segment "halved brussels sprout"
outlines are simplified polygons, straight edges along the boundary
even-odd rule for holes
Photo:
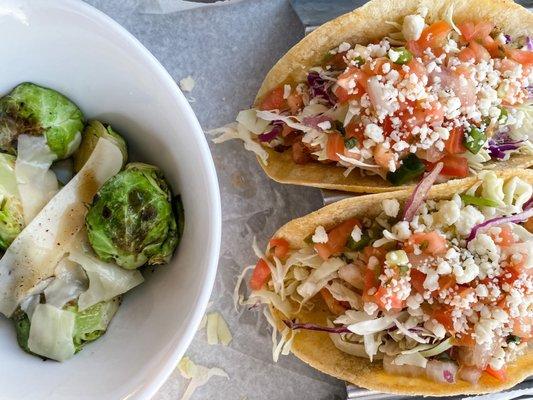
[[[117,132],[113,130],[109,124],[104,124],[96,120],[91,120],[83,131],[81,144],[77,151],[74,154],[74,166],[76,173],[80,170],[89,158],[97,143],[100,138],[104,138],[109,140],[117,146],[123,155],[123,165],[126,164],[128,157],[127,146],[125,140]]]
[[[63,309],[75,313],[75,319],[73,337],[73,342],[76,353],[83,349],[85,344],[94,341],[103,335],[106,331],[111,320],[117,311],[120,304],[120,296],[107,301],[103,301],[92,306],[83,311],[78,311],[77,305],[73,302],[65,306]],[[29,349],[28,342],[30,334],[31,322],[27,314],[19,308],[12,317],[15,327],[18,344],[23,350],[31,354],[38,355],[34,353]]]
[[[15,168],[15,157],[9,154],[0,153],[0,248],[6,250],[12,242],[25,226],[23,210],[22,204],[20,200],[14,168]]]
[[[70,157],[79,146],[81,139],[81,134],[84,124],[84,117],[78,107],[67,98],[57,91],[30,83],[22,83],[16,87],[7,95],[0,99],[0,149],[12,154],[16,154],[17,137],[22,134],[35,135],[44,135],[51,150],[57,155],[58,159],[64,159]]]
[[[99,258],[107,262],[113,261],[120,266],[127,269],[135,269],[145,264],[152,265],[163,264],[169,261],[178,243],[179,238],[175,214],[173,209],[171,191],[160,170],[156,166],[140,163],[129,163],[125,169],[106,182],[95,197],[86,217],[86,224],[89,242]]]

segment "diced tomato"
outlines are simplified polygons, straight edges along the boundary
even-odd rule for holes
[[[264,259],[260,259],[256,265],[253,271],[252,275],[250,279],[249,286],[252,290],[260,290],[267,282],[270,276],[271,271],[268,265]]]
[[[513,321],[513,334],[521,338],[521,339],[530,340],[533,336],[533,318],[529,317],[525,317],[521,318],[515,318]]]
[[[368,74],[360,68],[353,67],[349,67],[348,69],[338,76],[337,80],[337,84],[344,88],[348,88],[349,82],[353,79],[356,83],[360,93],[359,97],[361,96],[362,92],[366,91],[366,84],[368,80]]]
[[[469,42],[476,39],[482,39],[489,36],[494,27],[493,23],[487,22],[480,22],[476,24],[470,21],[458,25],[458,29],[459,28],[465,40]]]
[[[530,217],[524,224],[524,226],[528,231],[533,233],[533,217]]]
[[[319,255],[322,259],[326,260],[333,254],[341,252],[345,247],[349,236],[356,225],[361,226],[361,224],[358,219],[352,218],[343,222],[332,229],[328,233],[328,243],[316,243],[314,246]]]
[[[374,295],[369,295],[366,292],[366,296],[367,297],[363,296],[364,301],[371,301],[378,305],[379,308],[383,310],[387,310],[387,305],[390,305],[389,309],[396,309],[401,310],[405,305],[405,301],[400,300],[396,293],[389,294],[387,288],[383,287],[379,287]]]
[[[340,104],[344,104],[348,102],[350,100],[354,98],[358,98],[353,95],[350,95],[347,90],[342,87],[339,86],[334,89],[334,93],[337,98],[337,100]]]
[[[290,110],[292,115],[296,115],[299,112],[303,105],[303,99],[301,95],[295,92],[292,92],[288,97],[286,100],[288,106]]]
[[[378,247],[368,246],[363,249],[363,257],[365,262],[368,263],[371,256],[372,257],[376,257],[378,260],[380,264],[382,264],[388,251],[383,247]]]
[[[374,160],[376,164],[386,169],[388,169],[391,162],[395,163],[394,154],[393,150],[384,146],[382,143],[378,143],[374,148],[373,153]]]
[[[447,153],[452,155],[459,154],[466,152],[467,150],[463,143],[464,137],[464,129],[461,125],[461,127],[454,127],[450,132],[449,138],[445,143],[445,149]]]
[[[325,63],[325,65],[329,65],[335,69],[337,70],[346,68],[346,62],[344,58],[346,54],[346,52],[341,52],[334,55],[328,60]]]
[[[335,299],[328,289],[324,288],[320,289],[320,293],[324,301],[331,312],[336,315],[340,315],[344,313],[347,309],[342,303]]]
[[[473,22],[469,21],[459,24],[458,23],[458,27],[461,32],[462,36],[464,37],[466,41],[471,41],[474,37],[475,28],[475,24]]]
[[[348,138],[352,138],[352,137],[356,138],[359,143],[362,143],[364,140],[364,129],[361,123],[352,120],[345,128],[346,137]]]
[[[462,48],[461,50],[458,54],[457,56],[461,61],[466,62],[476,59],[476,55],[473,49],[469,46]]]
[[[454,332],[453,323],[452,310],[450,306],[440,305],[432,309],[432,317],[445,327],[448,332]]]
[[[495,57],[499,57],[503,54],[502,53],[498,44],[491,36],[487,36],[481,39],[481,43],[488,51],[492,57],[497,58]]]
[[[444,275],[439,278],[439,290],[446,290],[454,287],[456,283],[455,277],[452,275]]]
[[[420,78],[425,75],[426,75],[426,70],[423,64],[415,59],[413,58],[406,64],[409,68],[409,73],[415,74],[418,78]]]
[[[407,46],[410,51],[417,56],[422,56],[424,52],[427,48],[431,48],[436,56],[442,54],[442,49],[440,49],[443,45],[445,40],[451,29],[450,25],[444,21],[438,21],[424,29],[420,37],[417,41],[408,41]]]
[[[339,161],[341,160],[338,154],[344,155],[345,147],[344,139],[341,134],[334,132],[328,134],[328,139],[326,148],[326,152],[328,159],[335,161]]]
[[[281,238],[272,238],[269,242],[269,244],[270,248],[274,250],[274,256],[278,258],[279,259],[284,259],[286,256],[289,250],[289,244],[285,239]]]
[[[517,49],[510,47],[506,47],[505,49],[505,53],[512,59],[518,62],[523,65],[532,65],[533,63],[533,51],[523,50]]]
[[[426,274],[414,268],[411,268],[410,272],[411,284],[414,289],[419,293],[424,293],[425,289],[423,285],[426,278]]]
[[[296,141],[296,142],[292,144],[292,158],[295,163],[301,165],[306,164],[312,161],[313,159],[308,148],[300,141]]]
[[[477,344],[474,337],[471,332],[467,332],[469,333],[461,333],[461,335],[455,336],[453,340],[453,344],[456,346],[473,347]]]
[[[490,60],[491,57],[490,54],[486,48],[480,44],[476,42],[472,42],[468,45],[473,51],[475,55],[475,58],[477,62],[486,61]]]
[[[262,110],[275,110],[273,109],[281,110],[286,108],[286,102],[284,98],[284,87],[280,86],[274,89],[270,92],[265,95],[260,104],[259,108]]]
[[[417,245],[421,249],[423,253],[433,255],[435,256],[445,254],[448,248],[447,245],[446,238],[440,235],[435,231],[430,232],[421,232],[413,233],[409,238],[405,246],[407,252],[414,253],[414,246]]]
[[[468,161],[466,158],[454,155],[447,155],[441,160],[443,163],[443,168],[441,172],[441,175],[449,177],[455,177],[460,178],[469,176]]]
[[[490,60],[491,56],[488,50],[484,46],[474,41],[464,48],[458,53],[458,57],[461,61],[466,62],[470,60],[474,60],[476,62],[486,61]]]
[[[513,233],[509,226],[505,225],[501,225],[503,226],[499,226],[500,230],[500,232],[496,235],[491,233],[492,238],[494,239],[499,246],[506,247],[511,245],[515,243],[515,241]]]
[[[389,59],[384,57],[379,57],[381,58],[377,58],[370,62],[365,63],[361,68],[362,71],[367,74],[367,76],[379,75],[383,74],[383,65],[386,64],[391,64],[391,68],[393,65]]]
[[[507,373],[505,367],[501,368],[502,369],[496,370],[493,369],[489,366],[487,366],[485,370],[485,372],[486,372],[493,377],[502,382],[506,382],[508,380]]]

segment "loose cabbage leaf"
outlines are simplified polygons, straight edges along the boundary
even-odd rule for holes
[[[72,357],[75,352],[75,347],[72,339],[75,325],[75,314],[69,311],[63,310],[48,304],[39,304],[36,308],[32,317],[28,340],[28,348],[31,352],[41,356],[59,361],[63,361]]]
[[[104,262],[83,249],[84,248],[76,248],[71,251],[69,257],[70,260],[79,264],[85,271],[89,279],[89,288],[79,296],[78,304],[79,310],[84,310],[102,301],[106,301],[126,292],[145,281],[140,272],[136,270],[126,270],[114,264]]]

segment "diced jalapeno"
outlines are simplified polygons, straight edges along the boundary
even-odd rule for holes
[[[352,137],[353,138],[347,138],[344,140],[345,146],[347,149],[351,149],[355,147],[357,144],[358,143],[356,138]]]
[[[468,150],[473,154],[477,154],[483,146],[487,139],[485,133],[481,130],[475,126],[471,126],[468,131],[463,143]]]
[[[521,343],[521,338],[515,335],[509,335],[508,337],[507,335],[506,341],[509,345],[509,343],[513,343],[517,345]]]
[[[346,133],[345,130],[343,123],[340,121],[334,121],[333,125],[336,130],[343,136],[345,136]]]
[[[400,47],[396,48],[393,48],[389,50],[389,57],[394,63],[399,64],[401,65],[406,64],[412,60],[413,56],[411,52],[404,47]]]
[[[392,184],[397,185],[402,185],[411,181],[417,178],[424,173],[425,169],[425,165],[416,155],[411,153],[407,157],[402,160],[402,165],[394,172],[390,172],[387,174],[387,178]]]
[[[497,202],[491,199],[482,197],[468,195],[463,193],[460,197],[465,205],[471,205],[482,206],[495,207],[499,206]]]
[[[354,61],[355,65],[359,67],[365,63],[365,60],[360,56],[355,56],[357,57],[353,58],[353,63]]]
[[[499,118],[498,117],[498,121],[500,124],[504,124],[507,122],[508,118],[508,112],[506,108],[500,107],[499,107],[501,112]]]
[[[351,236],[349,236],[348,241],[346,247],[351,250],[354,251],[358,251],[363,249],[370,243],[371,239],[369,235],[365,233],[365,234],[362,235],[360,240],[356,242]]]

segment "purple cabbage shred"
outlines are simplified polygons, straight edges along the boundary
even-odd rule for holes
[[[310,89],[311,97],[319,97],[326,101],[328,105],[332,106],[335,103],[331,97],[329,90],[332,83],[322,78],[319,73],[315,71],[311,71],[307,76],[307,81]]]
[[[280,135],[283,129],[283,122],[281,121],[273,121],[272,125],[273,125],[272,129],[268,132],[263,133],[258,135],[258,138],[260,142],[270,142],[276,138]]]
[[[351,333],[346,326],[334,327],[327,327],[311,323],[296,323],[295,321],[283,320],[284,324],[292,330],[296,330],[300,329],[316,331],[332,333]]]

